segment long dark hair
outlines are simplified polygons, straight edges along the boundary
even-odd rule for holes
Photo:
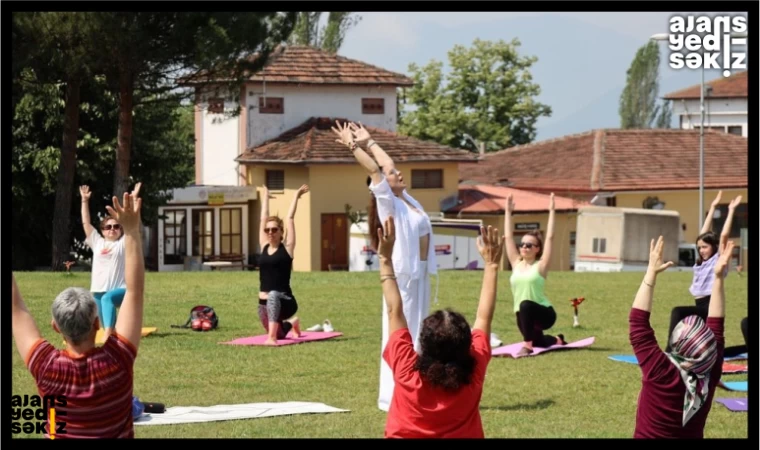
[[[455,391],[470,383],[472,375],[475,369],[476,361],[470,353],[472,338],[470,326],[462,315],[450,309],[436,311],[424,320],[420,332],[419,341],[421,350],[414,367],[425,381],[434,386],[439,387],[447,391]]]
[[[368,231],[370,235],[372,249],[376,252],[378,251],[379,241],[377,234],[378,228],[383,228],[377,209],[377,200],[373,193],[370,192],[370,202],[368,208]],[[372,181],[370,175],[367,178],[367,186],[369,186]],[[382,172],[382,167],[380,169]]]
[[[697,237],[696,243],[697,247],[697,259],[696,264],[701,265],[704,261],[701,256],[698,250],[699,242],[700,240],[707,244],[711,246],[713,257],[718,251],[718,245],[719,239],[713,231],[707,231]]]

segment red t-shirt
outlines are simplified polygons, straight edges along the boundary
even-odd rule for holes
[[[33,345],[25,361],[36,382],[40,396],[66,396],[66,406],[56,406],[56,420],[66,422],[66,434],[56,434],[54,439],[123,438],[134,438],[134,430],[132,413],[133,367],[137,352],[136,348],[125,338],[114,332],[102,347],[96,347],[80,357],[73,357],[65,350],[59,350],[42,338]],[[45,424],[46,433],[44,437],[49,437],[49,424]]]
[[[449,393],[440,388],[429,386],[423,380],[419,372],[413,369],[418,356],[414,349],[409,329],[403,328],[395,332],[390,336],[383,356],[393,372],[395,385],[385,431],[385,438],[484,438],[479,408],[487,365],[491,358],[490,340],[482,330],[473,330],[472,335],[471,353],[477,362],[470,383],[455,393]]]

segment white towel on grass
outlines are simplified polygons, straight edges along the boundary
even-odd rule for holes
[[[350,411],[343,409],[339,409],[322,403],[302,402],[282,402],[278,403],[255,403],[231,405],[218,405],[206,407],[193,406],[185,407],[169,407],[164,413],[152,414],[147,413],[135,420],[134,425],[165,425],[247,419],[298,414],[333,413]]]

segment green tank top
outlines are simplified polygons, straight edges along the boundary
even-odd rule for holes
[[[552,307],[552,305],[549,301],[544,292],[545,280],[538,271],[539,264],[536,262],[526,269],[520,271],[513,269],[510,279],[514,303],[514,312],[519,312],[521,302],[525,300],[533,301],[543,306]]]

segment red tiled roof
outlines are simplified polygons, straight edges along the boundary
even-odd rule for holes
[[[345,118],[311,118],[299,126],[290,130],[275,138],[249,149],[235,160],[244,163],[347,163],[356,164],[356,160],[347,147],[336,142],[337,135],[330,129],[336,125],[336,120],[342,123],[346,122]],[[365,125],[372,137],[395,162],[455,161],[477,161],[478,155],[469,151],[447,147],[434,142],[424,141]]]
[[[516,213],[548,212],[549,208],[549,195],[507,187],[481,184],[460,184],[457,205],[445,211],[447,213],[478,214],[503,214],[505,210],[505,200],[512,194]],[[555,211],[575,211],[581,206],[590,204],[555,195]]]
[[[460,163],[460,179],[490,184],[507,184],[515,188],[554,193],[686,189],[697,189],[699,185],[699,132],[694,130],[650,129],[610,129],[593,131],[515,147],[485,155],[477,166]],[[705,188],[743,188],[748,186],[748,140],[743,137],[715,131],[707,131],[704,138],[705,160]]]
[[[263,68],[251,75],[247,80],[270,83],[341,85],[377,85],[414,86],[413,80],[405,75],[393,72],[359,61],[351,59],[316,48],[308,46],[288,46],[282,45],[272,52]],[[204,79],[202,75],[196,75],[196,79]],[[250,60],[255,60],[258,55],[252,55]],[[193,83],[188,78],[187,83]]]
[[[724,78],[720,78],[704,83],[711,86],[712,90],[708,97],[713,98],[744,98],[748,97],[748,71],[743,71]],[[701,85],[699,84],[674,92],[664,95],[664,99],[700,99],[700,89]]]

